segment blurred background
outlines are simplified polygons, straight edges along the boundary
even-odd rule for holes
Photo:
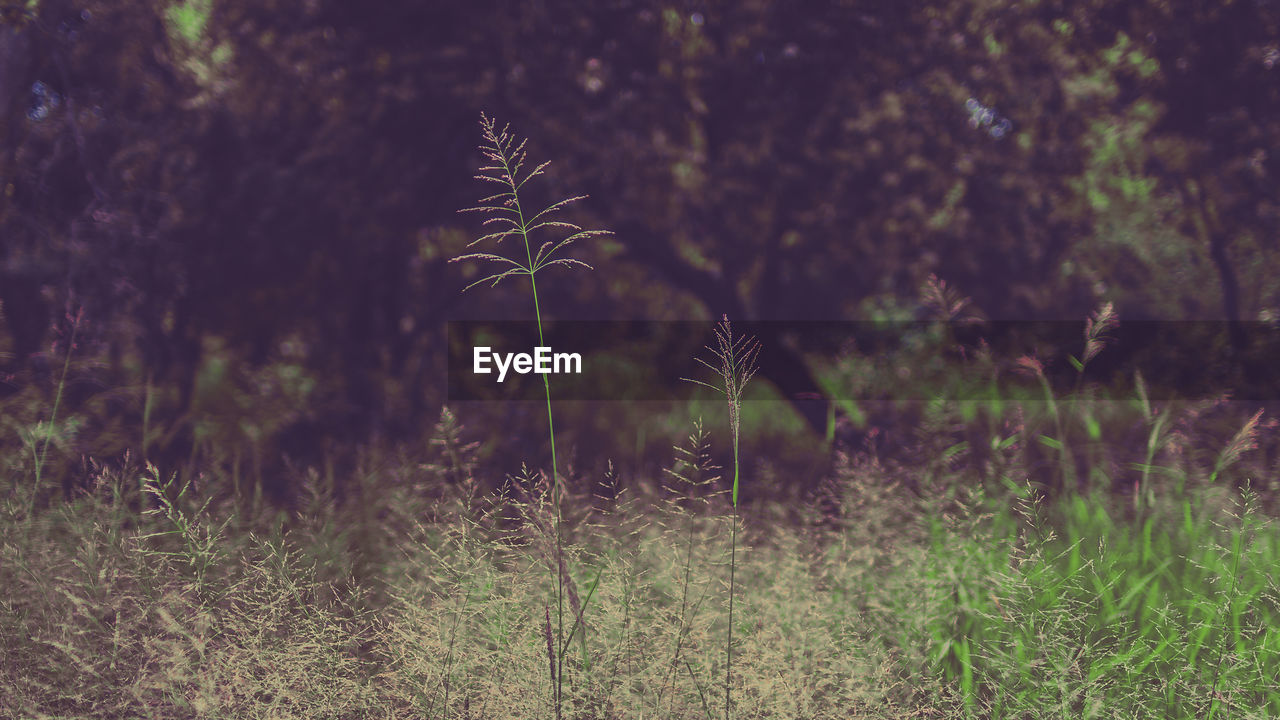
[[[939,361],[980,386],[1002,370],[977,363],[952,337],[923,333],[881,358],[852,346],[811,352],[786,338],[787,322],[985,318],[1000,321],[1073,321],[1079,346],[1039,349],[1073,380],[1066,354],[1082,355],[1084,319],[1111,302],[1122,322],[1206,320],[1222,331],[1158,349],[1154,357],[1193,376],[1215,357],[1270,361],[1246,329],[1272,325],[1279,315],[1280,7],[1271,0],[1202,1],[670,2],[619,0],[438,3],[236,0],[106,2],[30,0],[4,3],[0,40],[0,453],[10,477],[30,477],[37,440],[49,436],[49,494],[70,493],[88,472],[87,462],[141,462],[255,483],[284,501],[308,467],[340,478],[370,454],[403,459],[427,452],[446,400],[447,321],[532,319],[527,282],[461,292],[484,268],[448,262],[485,231],[467,209],[491,188],[471,179],[482,164],[480,112],[527,138],[530,163],[552,163],[525,191],[534,205],[586,193],[565,218],[615,233],[572,248],[594,271],[550,269],[539,284],[543,313],[562,320],[763,320],[760,385],[776,399],[749,406],[744,424],[759,471],[783,485],[821,476],[833,449],[944,458],[988,472],[1002,447],[1004,411],[947,415],[811,399],[812,387],[852,396]],[[720,404],[564,402],[555,423],[571,476],[652,475],[702,414],[722,450],[728,440]],[[528,463],[547,467],[545,409],[536,403],[464,403],[454,409],[490,483]],[[1140,420],[1098,416],[1112,438]],[[1219,449],[1240,425],[1237,420],[1211,439]]]

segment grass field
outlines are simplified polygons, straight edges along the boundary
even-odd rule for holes
[[[573,634],[548,650],[555,589],[548,568],[557,554],[547,489],[535,476],[512,480],[505,494],[480,495],[470,484],[445,485],[441,467],[405,470],[412,482],[378,483],[396,468],[365,469],[366,493],[336,509],[318,486],[309,505],[288,516],[250,498],[216,497],[146,471],[101,470],[96,490],[74,502],[29,515],[20,492],[9,495],[0,523],[1,716],[17,718],[436,718],[537,718],[555,715],[549,668],[563,666],[563,714],[575,718],[718,717],[722,715],[732,505],[705,461],[706,437],[696,430],[665,482],[640,483],[608,501],[566,494],[562,543]],[[738,541],[731,716],[741,718],[1054,717],[1260,718],[1280,715],[1279,529],[1238,494],[1203,485],[1132,508],[1103,497],[1069,497],[1044,507],[1026,487],[915,496],[875,462],[843,459],[820,501],[807,508],[743,507]]]

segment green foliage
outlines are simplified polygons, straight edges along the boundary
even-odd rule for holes
[[[171,25],[171,32],[190,45],[195,45],[203,35],[211,13],[211,0],[188,0],[171,5],[166,11],[166,19]]]
[[[1280,699],[1262,669],[1277,649],[1270,640],[1278,621],[1275,589],[1266,569],[1277,560],[1273,523],[1258,518],[1246,497],[1234,521],[1195,497],[1165,503],[1136,527],[1118,519],[1105,498],[1078,499],[1047,509],[1034,506],[1035,494],[1014,486],[1012,492],[1025,509],[1021,517],[996,509],[979,535],[988,541],[959,540],[954,531],[937,530],[934,547],[935,576],[953,585],[934,635],[943,674],[960,682],[968,704],[995,716],[1091,716],[1115,713],[1169,717],[1204,717],[1216,707],[1259,717],[1274,712]],[[1006,541],[990,543],[1005,532]]]

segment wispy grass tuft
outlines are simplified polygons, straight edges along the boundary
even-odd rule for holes
[[[699,418],[685,445],[674,446],[677,461],[674,467],[666,470],[670,483],[667,487],[672,494],[671,515],[680,517],[685,522],[684,559],[680,584],[680,606],[677,618],[678,629],[667,675],[658,691],[657,703],[661,705],[665,693],[672,690],[666,713],[671,714],[675,700],[673,683],[682,666],[689,667],[682,654],[689,639],[689,632],[704,598],[704,594],[691,604],[690,593],[693,578],[695,541],[698,524],[694,511],[694,503],[706,501],[700,494],[719,481],[718,467],[711,462],[709,440]]]

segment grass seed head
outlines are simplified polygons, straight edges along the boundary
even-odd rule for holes
[[[592,268],[589,264],[577,259],[557,256],[576,241],[612,234],[603,230],[584,230],[576,224],[556,219],[556,215],[572,204],[588,196],[578,196],[561,199],[532,214],[527,213],[522,202],[521,190],[526,183],[543,173],[549,162],[545,162],[528,171],[524,171],[527,139],[517,141],[506,126],[499,130],[494,119],[481,115],[484,142],[479,148],[489,162],[474,177],[480,181],[497,185],[499,191],[480,200],[477,206],[463,209],[459,212],[476,212],[484,216],[483,225],[491,231],[468,243],[468,248],[490,241],[495,245],[510,237],[522,239],[525,251],[523,261],[516,252],[516,259],[492,252],[476,252],[463,254],[449,261],[479,260],[497,267],[492,272],[465,287],[464,291],[481,284],[496,285],[507,278],[526,275],[532,277],[540,270],[553,265]],[[567,232],[564,238],[543,242],[534,250],[532,235],[545,230]]]
[[[709,388],[725,396],[729,406],[730,426],[735,437],[740,429],[740,414],[742,398],[745,388],[758,369],[759,341],[751,336],[734,337],[731,324],[726,314],[715,330],[716,348],[707,347],[714,362],[697,357],[699,362],[721,378],[718,385],[687,378],[683,379]]]

